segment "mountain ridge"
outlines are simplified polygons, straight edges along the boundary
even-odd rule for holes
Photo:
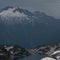
[[[49,43],[54,44],[55,44],[59,42],[60,42],[60,20],[58,19],[56,19],[51,16],[46,15],[45,13],[37,12],[38,11],[34,12],[30,12],[29,10],[29,14],[27,11],[25,12],[24,8],[23,10],[25,13],[24,17],[25,16],[26,17],[20,18],[21,17],[15,18],[17,17],[11,18],[12,17],[11,13],[9,16],[11,15],[11,17],[5,18],[7,17],[3,18],[2,16],[2,19],[0,15],[0,44],[20,44],[25,47],[28,48],[32,48],[37,45],[42,44],[51,44]],[[28,19],[24,18],[27,17],[25,15],[27,15]],[[15,12],[14,15],[15,17]]]
[[[33,22],[31,23],[35,22],[39,22],[41,20],[39,19],[43,19],[43,17],[46,17],[48,20],[48,17],[51,18],[55,19],[53,17],[49,16],[48,16],[44,13],[37,11],[31,12],[25,9],[24,9],[17,7],[16,8],[9,6],[11,7],[7,7],[1,10],[0,15],[0,21],[1,19],[4,20],[6,19],[7,21],[10,20],[16,20],[16,19],[21,22],[20,20],[27,21],[29,22],[27,23],[31,22],[29,23]],[[38,19],[39,21],[37,21]]]

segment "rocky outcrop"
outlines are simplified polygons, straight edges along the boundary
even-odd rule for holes
[[[1,45],[0,48],[0,59],[5,59],[3,60],[8,59],[13,59],[20,58],[30,55],[30,52],[29,54],[28,50],[26,50],[23,48],[17,45],[12,46],[14,45]]]
[[[57,45],[53,45],[49,46],[51,45],[46,45],[38,46],[33,49],[29,49],[28,51],[27,49],[20,47],[22,46],[16,45],[0,45],[0,59],[5,59],[3,60],[8,59],[8,60],[11,59],[9,60],[13,59],[11,60],[15,59],[20,58],[31,55],[35,54],[39,54],[42,55],[40,54],[47,55],[47,57],[60,60],[60,44],[55,44]]]
[[[46,45],[38,46],[35,48],[30,50],[34,53],[43,54],[47,55],[52,58],[60,60],[60,42],[59,44],[48,46],[50,45]]]

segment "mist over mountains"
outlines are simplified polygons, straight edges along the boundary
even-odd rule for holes
[[[51,16],[49,16],[44,13],[37,11],[31,12],[25,9],[19,8],[15,7],[17,8],[9,7],[7,7],[3,9],[0,11],[0,44],[18,44],[24,46],[22,47],[31,48],[41,44],[54,44],[59,42],[60,40],[60,19],[56,19]]]

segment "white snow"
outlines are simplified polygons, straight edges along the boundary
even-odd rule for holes
[[[9,47],[5,46],[4,46],[7,51],[8,51],[13,48],[15,47],[12,46],[7,46]]]
[[[0,11],[0,16],[3,17],[21,17],[19,18],[23,17],[28,18],[26,17],[28,16],[23,13],[18,12],[20,11],[12,12],[16,9],[14,8],[10,8],[6,10],[5,10],[1,12]]]
[[[56,59],[49,57],[45,57],[45,58],[40,59],[42,60],[56,60]]]
[[[54,54],[60,53],[59,49],[58,51],[54,51],[51,55],[56,55]]]
[[[56,56],[56,58],[60,60],[60,56]]]
[[[60,54],[60,50],[56,50],[58,51],[54,51],[51,55],[51,56],[56,54]],[[60,60],[60,55],[57,55],[56,58]]]
[[[58,54],[56,57],[56,59],[50,57],[46,57],[41,59],[42,60],[56,60],[57,59],[60,60],[60,56],[59,53],[60,55],[60,50],[58,50],[54,51],[51,55],[52,56],[56,54]]]
[[[14,54],[13,51],[10,51],[11,54]]]
[[[26,20],[30,21],[30,18],[27,16],[29,15],[27,15],[22,12],[22,13],[18,11],[17,12],[16,8],[10,8],[6,10],[2,10],[4,11],[0,12],[0,16],[1,20],[7,24],[12,24],[13,23],[14,24],[20,22],[21,23],[25,21]],[[16,11],[14,12],[15,9]]]

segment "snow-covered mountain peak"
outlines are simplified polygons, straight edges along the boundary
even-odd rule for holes
[[[29,15],[24,13],[25,11],[25,10],[20,8],[14,7],[16,8],[10,7],[6,7],[6,8],[0,11],[0,20],[8,24],[12,23],[16,23],[20,22],[18,23],[24,22],[28,20],[30,20],[28,16]],[[21,13],[21,11],[22,11],[22,12]]]
[[[41,23],[48,24],[48,20],[49,22],[52,18],[53,20],[55,19],[51,17],[46,15],[46,14],[38,11],[32,12],[28,10],[17,7],[7,7],[3,9],[0,11],[0,20],[4,22],[8,22],[11,23],[9,22],[14,23],[19,22],[20,23],[21,22],[26,23],[30,23],[34,25],[38,23],[40,24]],[[47,21],[47,22],[46,23],[46,21]]]
[[[2,17],[6,17],[4,18],[9,17],[17,17],[24,18],[22,17],[27,18],[27,15],[22,12],[21,14],[20,12],[15,9],[17,8],[8,8],[6,9],[1,12],[0,13],[1,18]],[[13,11],[16,10],[15,12]]]

